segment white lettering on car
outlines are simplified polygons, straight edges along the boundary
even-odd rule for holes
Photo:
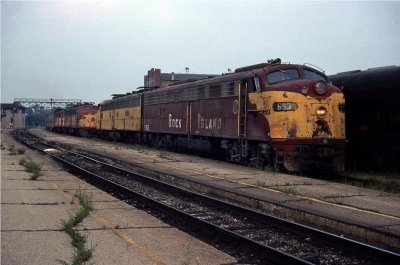
[[[203,129],[212,130],[216,129],[218,130],[222,128],[222,119],[217,117],[209,118],[203,117],[199,112],[198,114],[198,129]]]
[[[182,119],[177,119],[179,118],[174,119],[172,116],[172,114],[169,114],[169,128],[181,128],[182,126]]]

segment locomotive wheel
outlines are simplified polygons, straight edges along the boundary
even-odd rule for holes
[[[283,162],[283,157],[278,157],[274,152],[274,156],[273,169],[276,171],[280,171],[284,169],[283,163],[284,161]]]
[[[241,158],[238,145],[237,143],[231,143],[227,149],[226,147],[226,161],[233,162],[240,162],[241,160]]]

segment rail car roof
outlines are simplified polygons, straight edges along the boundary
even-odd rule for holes
[[[361,70],[357,70],[346,72],[344,72],[333,75],[328,76],[330,80],[335,86],[339,87],[343,87],[344,91],[349,90],[357,90],[380,89],[385,89],[390,88],[399,87],[400,81],[400,66],[389,66],[385,67],[374,68],[362,71]]]
[[[295,68],[299,67],[316,70],[314,68],[302,65],[296,64],[269,64],[263,63],[265,64],[259,64],[251,66],[240,68],[238,69],[245,69],[238,72],[225,74],[211,78],[204,79],[191,82],[187,83],[178,84],[160,88],[146,92],[144,93],[148,94],[159,93],[157,92],[166,91],[180,89],[184,89],[196,86],[207,85],[205,84],[213,85],[214,83],[227,82],[233,82],[242,78],[248,78],[253,76],[257,72],[267,69],[273,71],[276,69],[284,69],[291,68],[295,67]],[[321,73],[325,75],[322,71]]]
[[[135,98],[140,97],[140,93],[136,93],[132,94],[133,93],[129,93],[120,95],[116,96],[112,96],[114,97],[111,99],[104,100],[102,101],[98,104],[99,106],[102,105],[114,104],[116,102],[124,101],[128,99],[129,98]]]

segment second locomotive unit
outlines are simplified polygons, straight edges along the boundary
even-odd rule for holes
[[[247,162],[260,165],[268,165],[275,168],[283,167],[289,171],[306,171],[313,168],[343,171],[345,158],[345,130],[344,97],[341,90],[331,84],[325,74],[316,68],[304,65],[282,64],[279,59],[264,63],[236,69],[234,73],[206,79],[155,89],[141,91],[100,103],[96,118],[98,135],[126,138],[152,145],[182,149],[188,149],[226,156],[227,160],[237,162]]]

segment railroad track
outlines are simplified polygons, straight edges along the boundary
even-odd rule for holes
[[[254,259],[250,263],[265,263],[265,261],[281,264],[400,264],[400,255],[395,253],[292,222],[278,218],[253,210],[156,180],[152,178],[112,165],[100,160],[98,154],[94,157],[89,155],[67,150],[47,143],[28,134],[21,132],[15,136],[25,144],[35,149],[45,152],[54,158],[86,175],[88,179],[112,190],[113,194],[122,194],[126,198],[131,198],[159,211],[168,216],[196,227],[213,235],[225,238],[232,244],[246,249]],[[53,151],[49,152],[50,147]]]

